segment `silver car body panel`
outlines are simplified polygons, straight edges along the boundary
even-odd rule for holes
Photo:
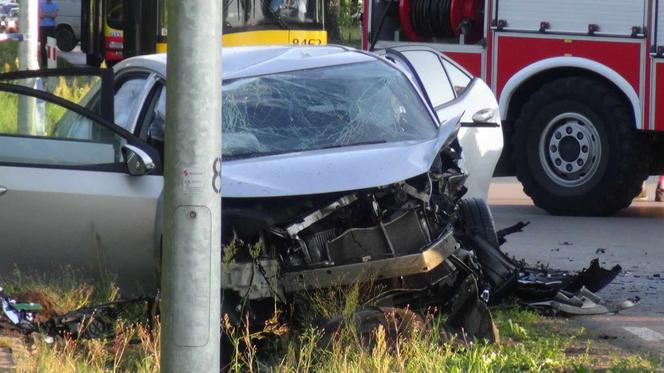
[[[262,47],[239,47],[223,48],[223,80],[233,79],[307,69],[331,66],[343,64],[374,61],[376,56],[340,46],[313,47],[283,46]],[[166,78],[167,54],[154,54],[127,59],[117,64],[113,69],[117,72],[131,69],[150,70]]]
[[[136,288],[136,281],[149,289],[157,284],[155,261],[157,254],[153,242],[158,197],[163,187],[163,178],[159,176],[132,177],[122,173],[22,167],[10,167],[0,166],[1,183],[8,191],[0,197],[0,233],[3,260],[0,260],[0,272],[9,273],[16,263],[22,269],[37,268],[41,269],[56,267],[65,263],[74,267],[97,267],[102,265],[118,276],[118,284],[124,288]]]
[[[225,197],[270,197],[303,195],[355,190],[391,184],[425,173],[430,169],[434,157],[432,153],[437,140],[433,139],[429,141],[413,143],[393,143],[347,147],[343,148],[304,152],[241,160],[224,163],[222,167],[222,192]]]
[[[461,95],[449,103],[436,108],[437,114],[441,121],[456,114],[459,110],[463,110],[462,126],[458,134],[464,160],[464,164],[469,176],[465,184],[468,189],[466,196],[487,200],[490,182],[503,148],[503,135],[498,103],[493,93],[483,80],[475,78]],[[403,54],[411,51],[430,52],[446,60],[469,76],[472,76],[460,66],[453,61],[432,48],[422,45],[394,47],[390,49]],[[491,111],[493,115],[488,126],[474,126],[473,116],[480,111]],[[428,71],[415,71],[421,80],[435,78],[427,76],[436,72],[432,70]],[[409,67],[396,63],[395,65],[412,78],[412,73]],[[379,52],[383,55],[390,54],[390,50]]]

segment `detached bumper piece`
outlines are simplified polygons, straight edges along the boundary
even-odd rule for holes
[[[560,312],[570,315],[593,315],[617,311],[634,306],[633,302],[626,306],[624,301],[622,306],[615,307],[612,311],[595,293],[611,283],[622,270],[619,264],[610,269],[601,268],[598,259],[594,258],[586,269],[574,275],[564,271],[545,269],[522,269],[515,294],[527,305],[537,309],[549,309],[555,312]]]
[[[611,283],[622,270],[619,264],[610,269],[601,268],[598,258],[593,259],[588,267],[576,274],[564,271],[542,267],[538,268],[530,268],[513,260],[481,236],[477,235],[465,237],[475,251],[478,262],[479,277],[484,283],[491,295],[489,303],[495,304],[510,296],[515,298],[521,303],[539,310],[564,313],[570,315],[593,315],[617,311],[634,306],[635,302],[631,301],[626,301],[615,307],[608,306],[595,293]],[[521,231],[529,223],[521,223],[498,232],[499,242],[504,243],[507,235]]]
[[[608,313],[609,309],[600,303],[601,299],[584,287],[575,294],[567,292],[563,290],[558,291],[551,300],[529,303],[529,307],[548,309],[571,315],[592,315]]]

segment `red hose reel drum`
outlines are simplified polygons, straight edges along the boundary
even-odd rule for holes
[[[432,32],[433,36],[442,38],[449,37],[459,37],[465,31],[465,43],[475,43],[483,37],[484,15],[484,0],[399,0],[399,17],[404,34],[409,41],[421,42],[431,37],[431,35],[422,35],[418,30],[425,29]],[[449,24],[441,28],[440,18],[449,19]],[[426,25],[414,24],[415,20],[430,23]],[[435,24],[439,27],[431,27]]]
[[[411,11],[411,0],[399,0],[399,15],[402,29],[406,37],[409,41],[421,42],[423,39],[416,32],[411,21],[410,13]]]
[[[462,31],[462,26],[464,22],[468,22],[469,27],[470,25],[469,31],[466,35],[466,43],[474,43],[478,41],[483,37],[484,15],[484,0],[452,0],[451,13],[450,11],[452,28],[455,32],[455,36],[459,36]]]

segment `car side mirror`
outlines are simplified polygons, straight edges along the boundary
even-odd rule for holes
[[[133,145],[126,144],[122,146],[122,150],[129,174],[133,176],[140,176],[148,174],[155,168],[155,164],[152,158],[143,150]]]

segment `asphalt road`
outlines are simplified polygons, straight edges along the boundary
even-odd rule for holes
[[[650,202],[635,201],[629,208],[612,217],[568,217],[552,216],[534,206],[531,201],[522,191],[521,185],[513,178],[495,178],[491,185],[489,198],[497,229],[509,226],[519,221],[531,221],[524,231],[507,237],[508,241],[503,248],[509,255],[524,259],[531,264],[540,263],[548,264],[553,268],[575,271],[583,270],[593,258],[599,258],[601,264],[607,269],[618,263],[624,270],[612,283],[598,293],[608,304],[617,303],[637,296],[642,299],[634,308],[615,314],[595,316],[574,317],[572,321],[584,326],[597,336],[630,350],[647,351],[664,360],[664,203],[653,202],[656,178],[649,179],[647,183],[649,191]]]

